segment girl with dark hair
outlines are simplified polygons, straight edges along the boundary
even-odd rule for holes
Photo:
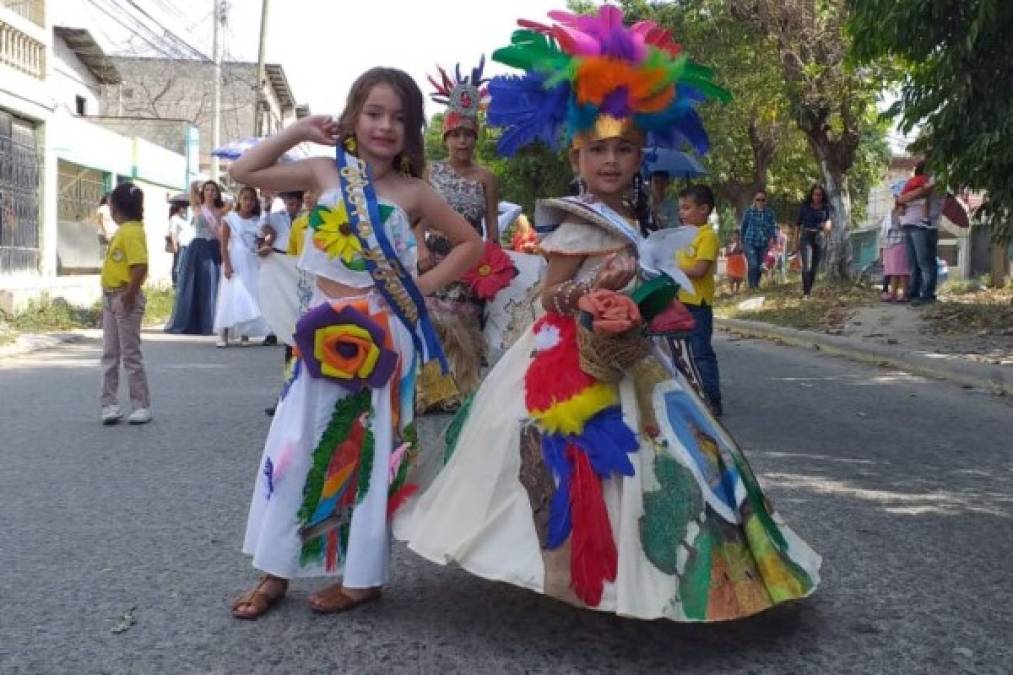
[[[214,330],[219,337],[216,347],[227,347],[230,334],[234,337],[239,336],[243,344],[247,343],[250,336],[263,337],[269,334],[270,330],[263,318],[259,304],[258,287],[259,262],[256,249],[260,226],[261,206],[256,190],[251,187],[242,187],[237,196],[237,209],[227,214],[222,223],[220,240],[222,264],[222,277],[220,281],[215,315]]]
[[[224,203],[220,186],[214,181],[209,180],[202,184],[198,195],[199,201],[193,213],[194,237],[180,260],[175,301],[172,317],[166,327],[166,332],[197,335],[211,335],[214,331],[215,311],[222,263],[220,246],[221,224],[227,209]]]
[[[480,234],[484,234],[486,241],[499,246],[497,181],[493,173],[475,161],[479,127],[479,111],[485,96],[483,71],[484,59],[469,75],[453,79],[441,68],[442,81],[430,78],[436,89],[431,98],[447,107],[443,120],[443,141],[448,153],[447,159],[428,165],[427,178],[434,189]],[[482,363],[488,351],[482,329],[482,319],[485,303],[464,280],[449,285],[427,300],[427,305],[451,366],[451,375],[440,375],[438,364],[432,361],[422,374],[418,394],[419,409],[452,412],[479,386]],[[451,248],[451,243],[437,232],[427,232],[427,224],[423,221],[414,229],[419,246],[419,268],[424,272],[441,260]]]
[[[128,375],[130,397],[133,409],[127,420],[132,424],[143,424],[151,421],[149,390],[140,347],[141,337],[141,324],[146,304],[145,297],[141,289],[148,270],[148,254],[143,219],[143,192],[132,183],[127,182],[117,186],[109,196],[108,203],[111,215],[118,227],[109,244],[102,270],[103,306],[102,318],[103,336],[101,406],[101,422],[106,425],[116,424],[122,417],[118,401],[119,368],[122,363]]]
[[[827,199],[826,192],[822,185],[814,184],[810,190],[806,199],[800,208],[796,223],[799,234],[799,249],[802,265],[803,298],[809,298],[825,247],[825,236],[831,231],[832,225],[833,210]]]
[[[232,178],[243,183],[279,191],[310,189],[319,195],[311,214],[298,265],[316,278],[315,295],[292,336],[299,353],[278,403],[256,477],[243,547],[265,576],[231,605],[235,618],[255,620],[285,595],[289,578],[323,576],[340,580],[308,596],[312,610],[325,613],[345,611],[378,598],[389,577],[391,515],[417,488],[418,438],[413,420],[416,371],[432,358],[447,366],[422,299],[474,267],[483,249],[477,232],[423,180],[423,95],[412,78],[400,70],[374,67],[355,80],[340,120],[325,116],[306,117],[252,148],[231,166]],[[417,277],[417,248],[411,225],[423,219],[450,241],[452,247],[440,263]],[[275,164],[285,151],[304,141],[337,146],[335,159],[316,157],[284,165]]]

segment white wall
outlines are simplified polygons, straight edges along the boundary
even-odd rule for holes
[[[51,86],[58,107],[71,114],[76,114],[76,97],[80,96],[85,99],[85,115],[98,115],[100,111],[100,100],[101,86],[88,68],[62,39],[56,38],[54,42],[54,53]]]
[[[10,274],[0,273],[0,286],[15,278],[54,275],[56,270],[56,253],[57,221],[56,199],[57,167],[51,149],[51,123],[54,104],[48,76],[44,79],[38,79],[0,63],[0,108],[17,116],[35,122],[40,151],[43,157],[38,197],[40,209],[39,217],[40,267],[39,272]],[[0,5],[0,20],[46,46],[46,66],[48,73],[52,73],[52,23],[48,16],[45,27],[39,26]]]

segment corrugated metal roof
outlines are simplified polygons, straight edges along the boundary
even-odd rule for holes
[[[294,96],[286,77],[283,67],[279,64],[265,64],[265,69],[267,77],[278,98],[279,102],[283,108],[295,108],[295,103]]]
[[[110,59],[102,50],[89,31],[85,29],[60,26],[54,26],[54,34],[65,42],[68,46],[92,73],[101,84],[118,84],[122,82],[122,78],[118,70]]]

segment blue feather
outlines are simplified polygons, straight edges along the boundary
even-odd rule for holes
[[[500,155],[511,156],[523,146],[535,140],[540,140],[551,147],[557,147],[559,133],[570,92],[569,83],[563,83],[546,91],[544,84],[544,76],[531,72],[522,77],[501,76],[494,78],[489,85],[489,92],[492,100],[488,112],[488,121],[491,125],[504,128],[504,132],[499,141],[497,148]]]
[[[578,104],[575,97],[571,97],[568,103],[566,114],[566,140],[569,141],[577,134],[594,127],[599,113],[598,107],[590,103],[582,105]]]
[[[555,549],[564,542],[569,535],[572,528],[569,496],[572,471],[572,466],[566,455],[567,440],[564,436],[556,434],[545,434],[542,438],[542,453],[546,464],[552,472],[557,482],[557,486],[550,503],[550,511],[547,541],[546,545],[550,549]]]
[[[546,547],[551,550],[557,548],[564,543],[569,536],[572,529],[572,524],[570,502],[570,496],[571,474],[567,474],[559,483],[550,503],[550,513],[547,536]]]
[[[627,454],[637,451],[639,445],[636,436],[623,420],[621,409],[617,406],[601,411],[586,423],[582,434],[570,438],[572,442],[585,450],[595,472],[603,478],[615,473],[628,476],[634,475],[635,470]]]

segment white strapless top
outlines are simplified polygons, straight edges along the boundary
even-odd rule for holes
[[[374,285],[361,252],[358,240],[342,223],[347,221],[344,215],[344,203],[338,189],[331,189],[321,195],[316,208],[325,210],[311,216],[298,266],[307,272],[353,288],[368,288]],[[384,231],[402,265],[414,276],[417,272],[417,246],[408,216],[400,206],[382,198],[379,202]]]

